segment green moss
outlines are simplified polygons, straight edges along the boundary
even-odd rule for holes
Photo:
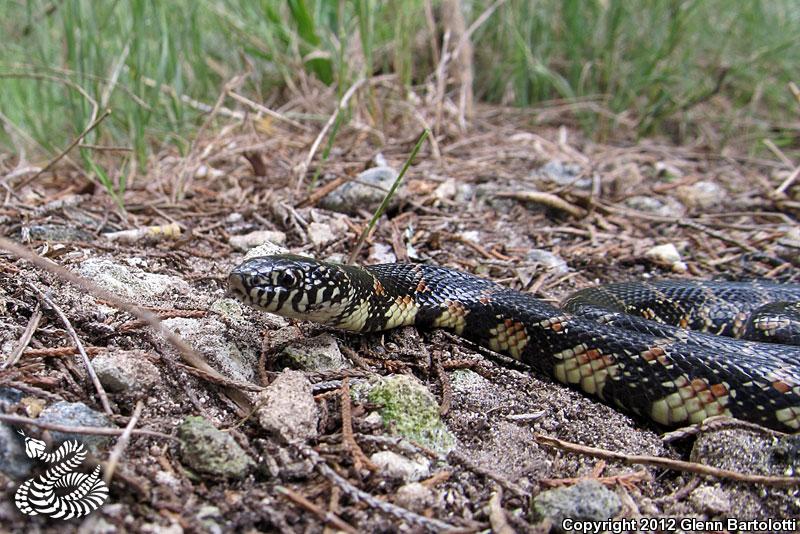
[[[454,447],[455,439],[440,419],[438,404],[434,396],[417,380],[404,374],[381,378],[377,383],[370,385],[366,397],[369,401],[381,405],[380,413],[384,423],[398,434],[441,453],[446,453]]]

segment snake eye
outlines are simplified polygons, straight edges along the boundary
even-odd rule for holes
[[[297,285],[298,281],[298,277],[294,273],[290,271],[283,271],[278,274],[277,281],[278,285],[284,288],[289,289]]]

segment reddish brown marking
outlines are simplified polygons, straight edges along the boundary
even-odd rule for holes
[[[666,353],[663,348],[654,346],[643,352],[641,355],[644,360],[649,362],[657,359],[660,363],[664,364],[666,360]]]
[[[385,290],[383,286],[380,281],[376,278],[374,280],[374,290],[377,295],[385,295]]]
[[[702,379],[693,379],[690,383],[691,388],[696,392],[700,392],[708,389],[708,385],[706,381]]]
[[[491,297],[489,296],[483,296],[478,299],[482,304],[487,305],[490,303],[491,303]]]
[[[775,389],[781,393],[786,393],[791,390],[791,386],[785,382],[779,380],[774,382],[773,381],[772,385]]]
[[[418,292],[422,293],[430,290],[427,285],[426,285],[424,280],[421,279],[418,284],[416,290]]]
[[[550,329],[556,332],[559,332],[563,330],[564,326],[562,322],[556,322],[550,325]]]
[[[684,317],[683,316],[679,322],[679,326],[684,329],[688,328],[689,322],[688,323],[688,318]]]
[[[728,395],[729,392],[727,387],[723,384],[713,384],[710,388],[711,393],[717,398],[720,398]]]

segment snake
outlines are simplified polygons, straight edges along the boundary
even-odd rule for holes
[[[531,369],[596,398],[614,408],[670,428],[698,424],[715,415],[738,419],[792,434],[800,429],[800,347],[792,332],[797,332],[800,285],[755,280],[749,282],[668,280],[622,282],[583,289],[567,298],[561,308],[523,292],[459,270],[424,263],[392,263],[364,266],[342,265],[288,253],[247,259],[229,272],[227,292],[247,305],[289,318],[310,321],[354,332],[374,332],[405,326],[446,329],[473,343],[523,362]],[[755,330],[756,340],[740,339]],[[774,337],[783,343],[765,342]]]

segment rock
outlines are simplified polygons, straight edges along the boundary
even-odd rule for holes
[[[244,259],[246,260],[257,257],[289,253],[289,250],[277,244],[269,242],[266,242],[249,250],[245,255]]]
[[[602,521],[610,519],[618,514],[622,507],[619,497],[614,493],[595,480],[588,479],[569,487],[562,487],[544,491],[535,496],[532,502],[532,508],[535,518],[539,521],[549,519],[557,532],[570,532],[570,530],[561,530],[561,526],[564,520],[568,518],[577,521]]]
[[[644,257],[656,264],[671,268],[674,272],[681,273],[686,271],[687,267],[685,263],[681,261],[681,257],[675,245],[671,243],[654,247],[645,252]]]
[[[311,384],[301,371],[285,370],[260,394],[257,403],[259,421],[263,428],[284,442],[295,442],[302,441],[316,437],[317,433],[318,410],[312,393]]]
[[[395,255],[391,246],[381,243],[375,243],[369,248],[368,263],[372,264],[393,263],[397,261],[397,257]]]
[[[427,458],[420,456],[413,460],[391,451],[381,451],[371,455],[370,459],[379,469],[380,475],[394,480],[409,482],[415,482],[430,475],[430,463]]]
[[[527,260],[535,264],[539,267],[553,274],[566,274],[569,270],[565,260],[549,251],[542,249],[531,249],[526,255]]]
[[[0,423],[0,472],[9,478],[19,480],[27,478],[35,464],[25,453],[23,437],[19,435],[14,427],[6,424]]]
[[[591,177],[581,177],[583,171],[580,165],[560,162],[562,161],[554,160],[549,162],[535,171],[533,175],[545,181],[554,183],[560,186],[570,186],[579,189],[589,190],[592,186],[592,181]]]
[[[79,402],[72,403],[64,401],[59,401],[45,408],[39,417],[39,421],[69,426],[118,427],[106,415],[100,412],[93,410],[84,404]],[[110,437],[106,436],[83,434],[66,433],[50,431],[55,447],[67,440],[75,440],[85,445],[92,453],[96,455],[107,446],[110,441]]]
[[[158,368],[149,362],[144,351],[136,350],[118,350],[96,356],[91,363],[101,383],[110,392],[135,392],[139,395],[147,394],[152,387],[160,381],[160,374]]]
[[[395,494],[394,503],[402,507],[419,513],[433,505],[435,501],[435,496],[433,490],[418,482],[412,482],[399,487]]]
[[[697,210],[705,210],[723,205],[727,196],[727,191],[722,187],[716,183],[711,181],[699,181],[691,185],[678,187],[676,190],[676,194],[683,203],[690,208]]]
[[[224,519],[220,510],[217,506],[205,505],[200,507],[195,516],[202,526],[204,533],[213,534],[223,534],[223,529],[220,525],[220,523],[224,523]]]
[[[236,442],[230,434],[220,431],[204,418],[196,416],[190,416],[185,419],[178,429],[178,436],[181,441],[180,449],[181,461],[193,470],[208,475],[236,479],[244,478],[255,464],[243,449]]]
[[[37,224],[25,228],[22,232],[26,232],[31,240],[64,242],[81,241],[92,241],[95,237],[90,233],[74,226],[51,224]]]
[[[398,174],[392,167],[380,166],[363,171],[355,179],[340,186],[323,198],[319,203],[320,207],[333,211],[354,215],[360,210],[374,212],[379,206],[385,196],[391,188]],[[397,202],[397,195],[394,196],[393,203]]]
[[[172,318],[163,320],[162,324],[166,327],[182,337],[196,350],[207,356],[218,364],[218,369],[224,374],[240,381],[251,381],[254,377],[257,355],[254,349],[247,347],[239,348],[235,342],[225,335],[227,330],[226,325],[214,317],[205,317],[200,319],[190,318]]]
[[[354,397],[358,400],[366,390],[366,397],[369,401],[381,405],[380,412],[384,424],[398,434],[422,444],[440,453],[449,452],[455,445],[455,438],[444,425],[439,414],[439,406],[434,396],[415,378],[405,375],[392,375],[387,377],[380,377],[373,382],[356,384],[353,388]]]
[[[645,196],[634,196],[627,198],[624,202],[625,206],[632,209],[665,217],[681,217],[685,212],[685,207],[678,201],[670,197],[660,198]]]
[[[345,360],[334,337],[328,334],[324,334],[311,338],[305,338],[290,344],[282,351],[281,356],[289,359],[295,367],[307,371],[321,371],[338,370],[346,367]]]
[[[278,231],[261,230],[254,231],[244,235],[231,236],[228,243],[235,249],[244,252],[268,242],[277,245],[284,245],[286,241],[286,233]]]
[[[703,512],[712,515],[727,515],[731,510],[731,505],[729,497],[722,488],[713,486],[701,485],[692,491],[689,498],[695,508]]]
[[[314,246],[319,248],[335,241],[337,237],[328,224],[316,222],[313,222],[308,225],[307,231],[309,239]]]
[[[79,274],[91,280],[102,287],[122,297],[139,302],[150,300],[170,292],[185,294],[191,291],[189,284],[184,280],[178,277],[149,273],[135,267],[122,265],[106,259],[96,258],[91,258],[82,262],[78,270]]]
[[[469,202],[475,192],[474,185],[457,182],[454,178],[449,178],[438,186],[433,193],[435,198],[440,202],[445,200],[452,201],[459,206]]]

